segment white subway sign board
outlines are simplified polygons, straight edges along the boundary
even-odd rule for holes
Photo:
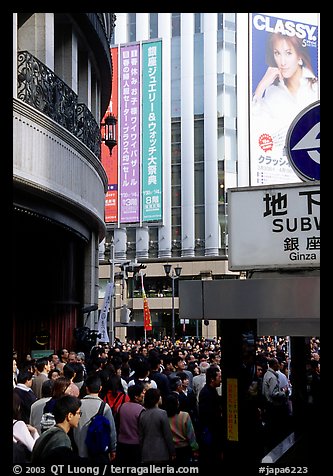
[[[290,268],[319,268],[320,264],[320,181],[266,186],[242,187],[228,189],[229,205],[229,217],[228,221],[229,235],[229,269],[234,271],[239,270],[277,269]]]

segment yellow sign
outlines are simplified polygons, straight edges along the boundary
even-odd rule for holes
[[[227,439],[230,441],[239,441],[238,436],[238,383],[237,379],[233,378],[228,378],[227,381]]]

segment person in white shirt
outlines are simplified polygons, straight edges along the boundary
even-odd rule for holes
[[[32,450],[34,446],[35,442],[39,437],[39,434],[36,428],[30,425],[25,423],[21,418],[20,410],[21,402],[18,394],[13,392],[13,445],[20,443],[25,446],[25,451],[26,463],[30,460]],[[14,450],[13,455],[13,463],[19,463],[19,460],[15,460],[17,454]]]
[[[269,65],[264,75],[257,85],[253,99],[253,111],[255,115],[260,115],[263,120],[277,121],[281,123],[290,123],[301,110],[311,103],[318,100],[318,81],[313,71],[309,54],[307,48],[302,45],[302,40],[296,36],[287,36],[280,33],[271,33],[267,42],[266,53],[266,61]],[[263,113],[265,117],[262,118]]]

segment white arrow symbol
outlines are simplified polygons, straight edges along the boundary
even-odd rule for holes
[[[317,150],[320,149],[320,138],[316,137],[320,134],[320,122],[316,123],[307,133],[291,150],[306,150],[311,159],[316,163],[320,164],[320,152]]]

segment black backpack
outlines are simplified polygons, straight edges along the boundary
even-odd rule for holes
[[[85,440],[86,445],[90,456],[95,456],[103,454],[110,452],[111,443],[111,439],[110,435],[111,427],[109,420],[103,415],[106,402],[102,401],[99,408],[98,412],[91,418],[88,428]]]

